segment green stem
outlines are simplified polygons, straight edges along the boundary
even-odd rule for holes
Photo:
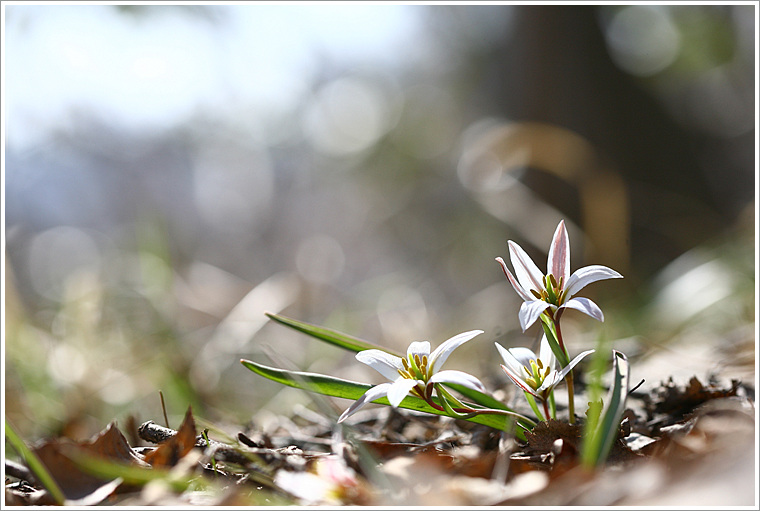
[[[538,419],[542,421],[546,420],[540,411],[536,403],[534,396],[526,391],[523,392],[532,410]]]
[[[567,374],[566,379],[568,391],[568,403],[569,423],[573,425],[575,421],[574,402],[574,385],[573,374],[572,370]]]

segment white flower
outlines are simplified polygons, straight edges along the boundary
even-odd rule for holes
[[[509,378],[518,386],[525,391],[545,401],[555,386],[559,384],[578,362],[595,350],[590,350],[582,352],[560,371],[556,371],[556,359],[550,347],[545,334],[541,341],[538,357],[531,349],[520,347],[505,349],[499,343],[495,344],[505,363],[501,366]]]
[[[604,316],[600,308],[588,298],[572,297],[588,284],[596,281],[613,278],[623,278],[621,274],[605,266],[593,265],[580,268],[570,275],[570,245],[563,219],[557,226],[548,254],[547,275],[543,274],[524,250],[512,240],[508,241],[511,261],[517,278],[512,275],[502,257],[496,258],[514,289],[524,300],[519,312],[519,319],[523,331],[530,327],[547,308],[553,311],[565,308],[576,309],[600,321],[604,321]]]
[[[459,384],[482,392],[486,391],[484,386],[476,377],[457,370],[439,370],[453,350],[483,332],[482,330],[474,330],[459,334],[447,340],[431,353],[429,341],[412,342],[408,348],[406,358],[401,358],[380,350],[373,349],[357,352],[356,359],[368,365],[393,382],[383,383],[372,387],[339,417],[338,423],[343,421],[367,403],[386,396],[392,406],[397,407],[410,392],[427,401],[430,396],[429,386],[436,383],[450,383]]]
[[[302,500],[304,505],[341,505],[361,497],[365,491],[362,483],[353,469],[347,466],[344,461],[335,455],[329,455],[323,458],[317,459],[311,471],[298,472],[281,469],[275,475],[273,483]]]

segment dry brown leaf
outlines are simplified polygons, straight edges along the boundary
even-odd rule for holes
[[[178,461],[189,453],[196,444],[196,429],[191,407],[189,407],[182,424],[176,434],[166,441],[162,443],[153,451],[145,455],[145,461],[154,467],[172,467],[176,465]]]
[[[148,466],[137,453],[133,451],[113,421],[109,426],[90,441],[77,443],[65,438],[46,441],[33,450],[58,484],[67,499],[72,500],[79,500],[84,499],[101,488],[108,480],[100,478],[82,470],[71,458],[68,454],[76,453],[86,456],[94,456],[115,462],[143,466]]]

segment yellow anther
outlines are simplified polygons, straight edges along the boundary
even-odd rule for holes
[[[535,290],[532,289],[530,290],[533,295],[534,296],[538,299],[540,300],[543,299],[542,295],[538,292]]]

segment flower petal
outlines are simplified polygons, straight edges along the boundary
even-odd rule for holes
[[[621,274],[614,270],[608,267],[599,265],[591,265],[576,270],[566,281],[564,287],[567,294],[567,298],[570,298],[590,283],[600,280],[615,278],[624,278]]]
[[[548,255],[547,272],[552,274],[558,282],[563,277],[563,282],[567,282],[570,276],[570,249],[567,231],[564,224],[564,220],[561,220],[554,234]]]
[[[517,279],[523,288],[527,291],[531,289],[538,291],[544,289],[543,274],[524,250],[517,244],[510,240],[508,242],[511,260]]]
[[[570,308],[578,310],[602,322],[604,321],[604,316],[602,310],[590,299],[583,297],[576,297],[571,299],[561,306],[563,308]]]
[[[387,392],[388,399],[390,403],[394,408],[398,407],[403,400],[408,394],[410,390],[418,384],[424,384],[424,382],[408,379],[400,378],[391,384]]]
[[[535,360],[537,357],[533,351],[524,347],[516,347],[508,349],[503,348],[500,344],[496,343],[495,344],[504,362],[511,371],[521,376],[523,372],[522,367],[529,366],[530,360]]]
[[[381,350],[373,349],[369,349],[357,353],[355,357],[357,360],[371,367],[387,378],[392,381],[396,380],[399,376],[398,370],[402,368],[401,358],[390,354]]]
[[[520,376],[513,373],[510,369],[503,365],[501,367],[507,375],[512,381],[515,384],[523,390],[537,397],[541,397],[536,391],[529,386]]]
[[[545,367],[549,367],[552,369],[554,369],[556,365],[556,357],[553,352],[551,348],[547,338],[545,334],[544,334],[541,339],[539,351],[539,357]]]
[[[511,284],[517,293],[526,301],[531,301],[536,298],[523,288],[517,281],[507,267],[505,262],[501,257],[497,257],[496,260],[502,267],[504,273],[508,280]]]
[[[543,397],[547,397],[550,392],[563,378],[558,371],[555,370],[550,372],[536,391],[540,395]]]
[[[341,415],[338,420],[338,423],[342,422],[362,407],[367,403],[384,396],[386,396],[392,384],[390,383],[383,383],[378,385],[374,386],[369,389],[355,402],[346,410]]]
[[[576,365],[585,357],[595,351],[593,348],[592,350],[588,350],[583,352],[578,355],[566,366],[559,372],[559,380],[563,379],[573,368]]]
[[[486,388],[479,379],[474,376],[464,372],[456,370],[444,370],[435,374],[430,378],[429,382],[436,383],[452,383],[462,385],[481,392],[486,392]]]
[[[407,356],[412,355],[418,355],[421,357],[430,355],[430,343],[427,341],[415,341],[410,344],[407,350]]]
[[[547,309],[554,306],[542,300],[534,300],[530,302],[524,301],[519,310],[519,318],[521,326],[523,332],[527,330],[539,317],[542,312]]]
[[[450,355],[453,350],[475,337],[484,332],[481,330],[471,330],[473,331],[464,332],[454,336],[447,340],[435,349],[429,358],[429,364],[432,365],[432,369],[433,373],[436,373]]]

